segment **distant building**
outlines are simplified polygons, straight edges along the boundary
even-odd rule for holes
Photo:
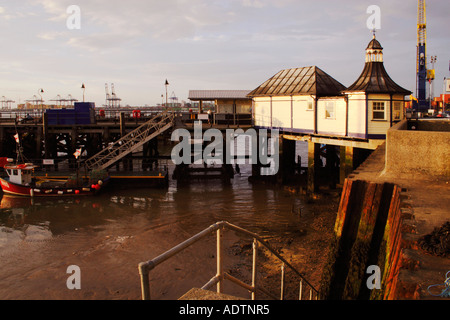
[[[316,66],[282,70],[247,95],[253,99],[253,114],[254,126],[262,128],[277,128],[282,131],[309,134],[333,136],[342,136],[366,139],[385,139],[387,130],[396,122],[402,120],[406,96],[412,93],[398,85],[389,77],[384,67],[382,47],[375,37],[366,48],[366,61],[364,69],[358,80],[348,88]]]
[[[215,104],[215,112],[217,113],[240,114],[251,113],[252,102],[251,98],[247,96],[250,90],[189,90],[189,100],[199,102],[199,112],[202,113],[203,111],[203,105],[205,102],[209,102],[213,101]]]

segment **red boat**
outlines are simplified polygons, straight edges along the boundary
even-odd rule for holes
[[[2,190],[6,194],[31,197],[52,197],[75,196],[87,196],[94,195],[104,188],[109,180],[109,177],[106,173],[101,176],[97,175],[93,175],[80,186],[78,182],[71,179],[37,179],[33,178],[33,171],[37,166],[30,163],[20,164],[12,164],[6,163],[3,166],[8,177],[0,177],[0,182]],[[94,183],[93,179],[96,179]]]

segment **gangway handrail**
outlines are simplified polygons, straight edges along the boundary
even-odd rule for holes
[[[250,291],[252,300],[255,300],[255,295],[257,290],[262,292],[270,297],[277,300],[278,298],[261,287],[257,287],[256,275],[257,269],[257,254],[258,242],[262,245],[278,258],[282,263],[281,289],[280,300],[284,299],[284,282],[285,266],[289,267],[296,274],[300,277],[300,288],[299,299],[302,299],[303,282],[310,287],[310,300],[313,299],[313,291],[317,300],[318,298],[318,291],[307,281],[303,275],[264,240],[261,237],[254,233],[225,221],[221,221],[214,224],[174,247],[153,259],[148,261],[139,263],[138,267],[140,276],[142,300],[150,300],[150,289],[149,272],[162,263],[181,252],[192,245],[216,231],[217,233],[217,273],[201,288],[205,290],[210,289],[213,285],[217,285],[217,292],[222,294],[222,283],[224,279],[229,280],[238,285]],[[225,272],[223,272],[222,263],[222,243],[221,238],[223,229],[229,229],[253,238],[253,255],[252,278],[252,284],[249,285]]]
[[[150,130],[155,129],[155,133],[165,128],[173,125],[174,114],[166,111],[157,115],[148,121],[111,144],[111,145],[102,150],[95,155],[85,161],[85,166],[90,169],[97,165],[101,166],[109,163],[116,159],[120,161],[124,154],[132,151],[131,147],[133,147],[147,138],[151,136]]]

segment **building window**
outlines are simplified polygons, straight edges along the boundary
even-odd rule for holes
[[[307,109],[305,110],[312,111],[313,109],[313,102],[307,102]]]
[[[336,114],[335,105],[334,101],[328,101],[330,102],[326,102],[325,118],[328,119],[336,119]]]
[[[401,102],[394,102],[393,115],[393,120],[401,120]]]
[[[383,102],[373,102],[373,119],[376,120],[384,120],[386,119],[385,114],[385,103]]]

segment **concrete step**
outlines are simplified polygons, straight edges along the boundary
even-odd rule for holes
[[[223,294],[207,290],[197,288],[193,288],[188,292],[178,299],[181,300],[249,300],[240,297],[230,296],[232,295]]]

